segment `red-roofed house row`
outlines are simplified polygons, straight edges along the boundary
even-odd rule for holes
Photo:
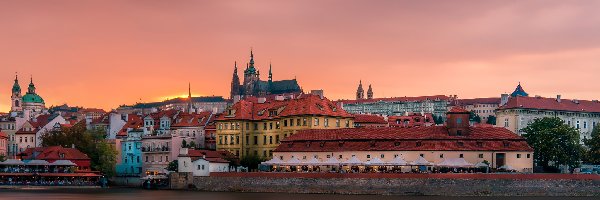
[[[307,94],[303,94],[293,98],[277,98],[270,100],[263,98],[248,97],[236,103],[229,108],[216,119],[217,149],[231,152],[238,156],[251,155],[256,155],[262,157],[271,157],[272,151],[275,149],[282,139],[294,134],[296,131],[306,129],[326,129],[349,128],[353,127],[353,116],[331,101],[319,95]]]
[[[370,161],[376,158],[384,162],[389,162],[399,157],[409,163],[415,161],[421,157],[432,165],[442,162],[447,159],[462,159],[473,165],[482,162],[487,161],[492,168],[499,168],[503,166],[509,166],[519,171],[531,171],[533,167],[533,149],[526,143],[525,139],[504,128],[494,127],[469,127],[469,112],[462,109],[453,109],[448,113],[447,126],[441,126],[416,127],[400,128],[391,127],[383,128],[341,129],[327,130],[303,130],[283,140],[274,153],[274,157],[286,161],[295,158],[305,162],[314,158],[323,162],[328,159],[334,158],[341,162],[351,159],[357,159],[362,162]]]
[[[90,171],[91,159],[85,154],[75,148],[67,148],[59,146],[50,146],[48,147],[41,147],[29,148],[22,152],[17,155],[18,158],[22,160],[44,160],[50,163],[54,162],[58,160],[68,160],[76,164],[77,169],[81,171]]]

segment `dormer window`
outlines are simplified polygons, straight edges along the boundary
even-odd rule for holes
[[[508,141],[503,141],[503,146],[505,147],[509,147],[510,146],[510,142]]]
[[[457,144],[459,147],[463,147],[464,145],[464,143],[462,142],[457,142]]]
[[[395,141],[394,146],[400,146],[400,142],[396,142]]]
[[[477,147],[483,147],[483,142],[479,141],[476,143]]]
[[[422,142],[421,141],[417,141],[416,144],[417,148],[418,147],[422,146]]]

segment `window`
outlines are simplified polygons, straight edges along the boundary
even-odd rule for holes
[[[328,124],[329,119],[325,118],[324,121],[324,126],[326,127],[330,126]]]
[[[258,130],[258,123],[253,123],[253,126],[254,130]]]
[[[505,118],[504,121],[504,126],[505,128],[509,127],[509,125],[508,118]]]
[[[301,159],[305,160],[306,158],[306,156],[302,156],[304,157]]]
[[[339,155],[339,159],[342,159],[344,157],[341,155]]]
[[[424,157],[424,154],[419,154],[420,157]]]
[[[303,121],[303,126],[307,126],[307,118],[304,118]]]
[[[286,120],[284,120],[284,127],[287,127],[288,125],[288,121]]]
[[[370,159],[372,157],[369,155],[367,155],[367,158]]]
[[[583,128],[586,129],[587,129],[587,123],[585,120],[583,123]]]
[[[258,145],[258,140],[257,136],[254,136],[254,142],[253,140],[254,144],[254,145]]]
[[[145,162],[148,162],[149,158],[148,160],[148,156],[145,157]]]
[[[267,130],[267,123],[265,123],[267,122],[263,123],[263,130]]]
[[[299,117],[297,120],[296,126],[301,126],[301,120]]]
[[[293,119],[289,119],[290,126],[294,126],[294,120]]]
[[[280,123],[278,120],[276,123],[276,129],[280,129]]]
[[[271,123],[273,122],[269,123],[269,130],[272,130],[273,128],[273,123]]]
[[[532,156],[529,154],[527,154],[526,157],[529,158]]]
[[[380,158],[384,158],[384,154],[382,154],[381,153]]]
[[[273,144],[273,136],[269,136],[269,144]]]
[[[517,156],[516,154],[517,158],[521,158],[521,154],[517,154]]]
[[[417,143],[416,141],[416,145],[417,147],[422,146],[422,144],[419,140]]]
[[[336,127],[340,127],[340,119],[336,119]]]
[[[326,158],[329,158],[327,159],[331,158],[331,155],[327,155]]]
[[[319,120],[320,119],[316,118],[315,117],[313,126],[319,126]]]
[[[576,128],[579,129],[580,127],[580,121],[576,121]]]
[[[464,154],[459,154],[459,158],[464,158]]]
[[[483,154],[479,154],[478,156],[479,158],[483,158],[484,157]]]
[[[246,125],[245,129],[247,130],[251,129],[248,127],[250,126],[249,123],[244,124]]]
[[[346,120],[345,125],[346,128],[349,128],[350,126],[350,121],[348,120]]]
[[[276,143],[279,144],[280,143],[280,139],[279,135],[276,135]]]
[[[220,145],[224,144],[222,142],[222,136],[219,136],[219,145]]]
[[[236,136],[236,144],[237,144],[241,143],[239,141],[239,136]]]
[[[440,158],[444,158],[444,154],[440,154],[439,156]]]
[[[263,136],[263,144],[267,144],[267,136],[265,136],[267,135]]]
[[[245,143],[247,144],[245,145],[249,145],[249,137],[247,134],[245,140],[247,141]]]

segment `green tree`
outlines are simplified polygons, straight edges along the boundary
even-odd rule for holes
[[[566,165],[570,167],[577,167],[582,156],[582,147],[579,143],[579,131],[571,126],[565,124],[561,119],[554,117],[546,117],[541,119],[537,119],[522,130],[524,132],[523,136],[534,150],[534,160],[538,166],[546,168],[550,166],[554,167],[558,167],[561,165]],[[553,165],[549,164],[553,161]]]
[[[195,149],[196,147],[196,145],[194,141],[191,141],[188,146],[188,148],[190,148]]]
[[[248,168],[249,170],[258,169],[258,165],[262,162],[266,160],[266,159],[263,158],[258,156],[259,155],[247,155],[243,157],[242,157],[240,161],[240,165]]]
[[[179,172],[178,171],[178,161],[176,160],[172,160],[174,161],[169,162],[168,166],[165,169],[169,171]]]
[[[497,120],[496,116],[490,115],[489,115],[486,122],[487,124],[496,125],[496,118]]]
[[[469,114],[469,120],[473,122],[481,123],[481,118],[476,114],[472,111]]]
[[[105,131],[99,130],[86,130],[86,125],[83,123],[79,123],[69,128],[62,128],[59,130],[50,131],[50,132],[40,137],[42,141],[42,146],[46,147],[49,146],[53,146],[74,147],[83,153],[87,154],[91,161],[91,168],[94,170],[100,171],[109,176],[113,176],[115,173],[116,158],[117,152],[115,148],[108,143],[105,139],[106,134]]]
[[[182,140],[181,148],[182,147],[183,148],[187,148],[187,144],[186,140]]]
[[[0,154],[0,162],[2,162],[6,160],[6,156],[4,154]]]
[[[593,128],[593,130],[591,134],[591,138],[587,139],[584,140],[584,143],[588,149],[587,148],[586,156],[585,156],[587,161],[592,164],[600,164],[600,125],[598,125]]]

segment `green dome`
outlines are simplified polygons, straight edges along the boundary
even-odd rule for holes
[[[36,94],[28,93],[22,97],[23,101],[23,103],[44,103],[44,102],[43,98]]]

